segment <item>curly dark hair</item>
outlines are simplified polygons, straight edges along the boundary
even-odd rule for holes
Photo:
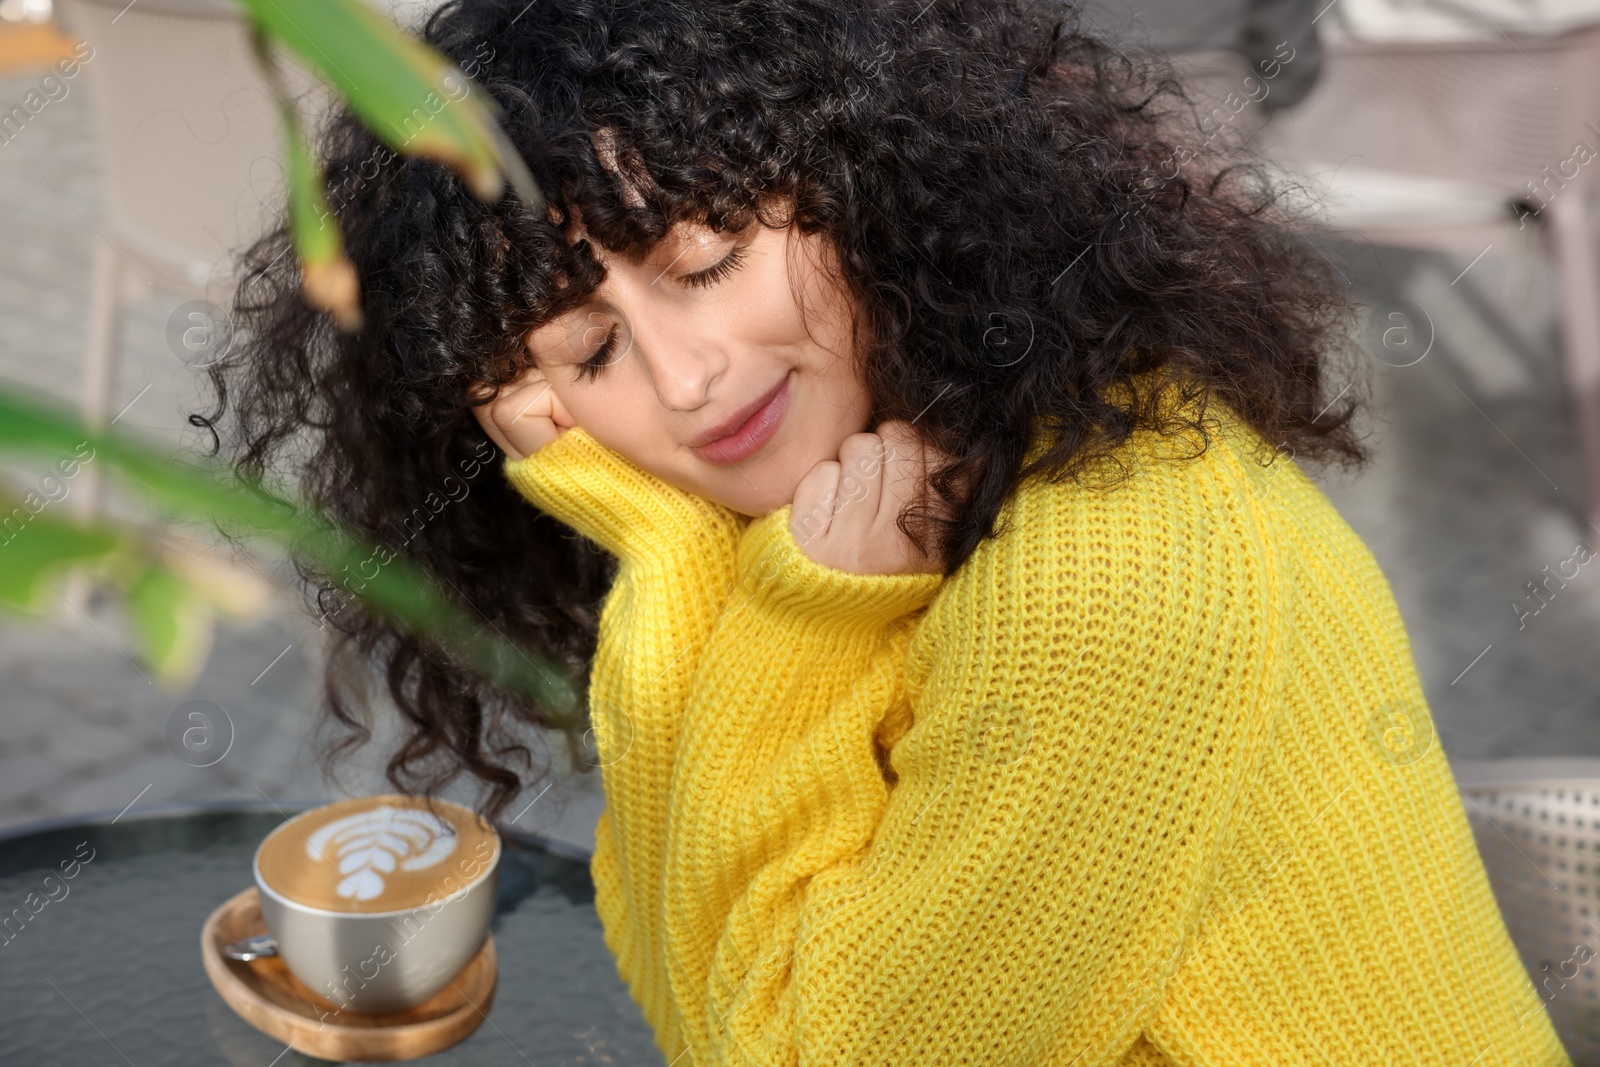
[[[216,409],[199,417],[249,480],[278,474],[332,514],[433,571],[465,609],[585,681],[615,560],[521,498],[504,480],[470,407],[530,367],[525,333],[582,301],[604,277],[586,244],[563,237],[576,206],[590,235],[615,254],[647,249],[680,220],[742,230],[775,197],[785,197],[802,232],[826,234],[870,328],[859,358],[878,421],[904,418],[956,463],[932,481],[952,512],[918,500],[901,521],[937,537],[950,574],[990,535],[1002,505],[1027,476],[1080,477],[1140,427],[1181,431],[1160,401],[1168,389],[1231,407],[1274,448],[1299,460],[1358,465],[1368,457],[1351,422],[1369,391],[1356,363],[1334,376],[1352,309],[1260,164],[1201,137],[1194,107],[1164,61],[1129,57],[1081,26],[1060,0],[542,0],[453,0],[429,16],[421,32],[498,103],[505,129],[555,210],[535,213],[512,195],[484,204],[441,164],[397,156],[348,113],[337,111],[319,134],[334,212],[361,280],[362,330],[346,334],[304,303],[284,227],[249,248],[234,315],[243,343],[211,372]],[[551,710],[504,691],[339,595],[335,578],[300,568],[335,633],[324,699],[340,738],[324,751],[325,768],[371,736],[364,677],[380,671],[409,731],[386,768],[398,790],[434,792],[468,772],[486,793],[480,809],[496,819],[530,779],[534,735],[553,736]],[[649,194],[638,204],[597,155],[593,134],[614,129],[627,166],[648,177]],[[455,478],[471,490],[436,514],[418,508]],[[1050,446],[1033,466],[1023,464],[1041,434]]]

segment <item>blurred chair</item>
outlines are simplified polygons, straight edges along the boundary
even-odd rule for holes
[[[168,330],[174,356],[198,367],[226,355],[223,338],[232,335],[225,317],[237,279],[235,254],[265,230],[283,206],[282,142],[277,107],[256,62],[246,24],[232,0],[56,0],[62,28],[93,46],[92,57],[82,68],[95,102],[105,181],[94,262],[81,402],[84,417],[93,426],[107,426],[116,392],[118,339],[125,301],[158,292],[213,304],[224,312],[222,322],[198,309]],[[90,467],[78,491],[80,513],[87,517],[101,509],[99,473]],[[298,65],[282,62],[290,91],[303,100],[315,83]]]
[[[1345,32],[1323,32],[1324,67],[1317,87],[1300,107],[1276,113],[1261,129],[1257,147],[1321,190],[1328,231],[1355,232],[1378,244],[1441,251],[1473,257],[1535,235],[1550,249],[1560,282],[1561,330],[1566,373],[1576,417],[1584,476],[1583,517],[1600,532],[1600,263],[1591,226],[1592,196],[1600,169],[1600,128],[1589,120],[1600,113],[1600,26],[1593,24],[1551,32],[1549,21],[1529,25],[1544,32],[1519,34],[1516,25],[1461,25],[1452,37],[1430,22],[1427,40],[1405,40],[1403,19],[1382,40],[1362,39]],[[1382,0],[1365,0],[1363,10],[1383,8]]]
[[[1600,1065],[1600,758],[1518,759],[1451,764],[1493,890],[1510,934],[1557,1031],[1575,1064]]]
[[[1316,84],[1321,64],[1317,14],[1327,0],[1081,0],[1083,17],[1089,30],[1110,35],[1121,48],[1145,48],[1171,56],[1229,53],[1226,72],[1233,84],[1223,86],[1216,100],[1238,86],[1239,77],[1252,71],[1272,70],[1272,90],[1257,106],[1264,111],[1297,103]],[[1279,62],[1286,53],[1295,56],[1289,64]]]

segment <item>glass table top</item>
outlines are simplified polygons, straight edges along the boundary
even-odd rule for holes
[[[292,811],[235,807],[156,812],[109,821],[46,825],[0,837],[0,1064],[86,1067],[292,1067],[330,1062],[306,1056],[247,1024],[223,1001],[204,974],[199,947],[200,928],[217,905],[252,885],[251,862],[257,843]],[[499,965],[498,989],[488,1017],[468,1039],[447,1050],[407,1062],[431,1065],[542,1067],[661,1063],[649,1029],[621,981],[602,935],[585,857],[540,839],[507,839],[502,860],[494,935]]]

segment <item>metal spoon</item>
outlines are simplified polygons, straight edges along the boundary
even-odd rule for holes
[[[231,959],[247,962],[277,955],[277,946],[274,936],[269,933],[263,933],[224,945],[222,951],[223,955]]]

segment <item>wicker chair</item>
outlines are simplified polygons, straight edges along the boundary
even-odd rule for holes
[[[1600,758],[1518,759],[1451,764],[1494,892],[1509,930],[1554,1025],[1576,1064],[1600,1065]]]

